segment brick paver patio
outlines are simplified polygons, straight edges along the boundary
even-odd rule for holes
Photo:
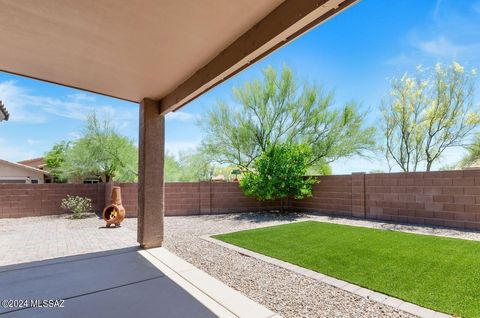
[[[15,219],[0,219],[0,251],[0,266],[61,257],[66,256],[117,249],[126,247],[137,246],[135,226],[137,219],[126,219],[120,228],[105,228],[105,222],[95,216],[79,220],[68,219],[68,215],[34,217]]]

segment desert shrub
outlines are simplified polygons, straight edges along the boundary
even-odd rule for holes
[[[67,195],[67,197],[61,200],[61,208],[69,211],[73,213],[73,218],[78,219],[78,218],[82,218],[85,214],[85,213],[93,211],[92,210],[92,201],[90,198],[78,196]]]

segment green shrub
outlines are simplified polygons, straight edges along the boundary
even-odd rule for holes
[[[73,213],[73,218],[78,219],[83,217],[85,213],[93,211],[92,210],[92,201],[90,198],[84,197],[67,195],[67,197],[61,200],[61,208],[69,211]]]
[[[312,185],[317,182],[315,178],[305,176],[311,164],[312,156],[312,152],[311,148],[305,145],[285,144],[281,144],[270,147],[259,157],[253,162],[253,169],[245,173],[240,183],[241,188],[247,196],[253,196],[260,200],[281,200],[281,210],[283,213],[285,199],[289,198],[302,199],[312,195]]]

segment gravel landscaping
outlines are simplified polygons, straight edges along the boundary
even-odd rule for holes
[[[198,237],[208,234],[229,232],[239,230],[284,223],[309,218],[308,216],[278,216],[267,214],[240,214],[236,215],[202,216],[196,217],[172,217],[166,219],[166,236],[165,247],[194,265],[258,302],[285,317],[412,317],[411,315],[317,281],[267,263],[246,256],[203,240]]]
[[[350,293],[270,264],[240,254],[231,250],[198,238],[205,235],[224,233],[247,229],[310,219],[315,219],[320,221],[425,234],[435,235],[474,240],[480,240],[480,232],[473,232],[435,227],[388,223],[354,219],[302,214],[282,216],[271,214],[246,213],[242,214],[178,217],[167,217],[165,226],[166,230],[165,247],[194,265],[258,302],[285,317],[414,317],[409,314]]]

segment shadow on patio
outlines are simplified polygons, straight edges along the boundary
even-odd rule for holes
[[[0,308],[0,316],[15,317],[178,317],[238,317],[244,315],[238,313],[232,303],[218,298],[218,294],[225,294],[225,288],[230,289],[162,248],[146,251],[136,247],[131,247],[114,250],[80,255],[0,267],[0,299],[27,301],[13,308]],[[65,300],[58,303],[64,307],[49,308],[31,305],[30,300],[44,301],[55,300]],[[228,289],[227,293],[238,305],[244,300],[241,295],[237,298],[236,292]],[[173,266],[196,277],[186,279],[169,267]],[[270,317],[274,314],[259,305],[260,315],[253,314],[258,317]],[[248,308],[253,302],[244,297],[248,302],[242,304]]]
[[[138,252],[139,248],[125,248],[112,251],[87,254],[3,267],[0,271],[0,284],[3,288],[0,292],[0,299],[43,300],[65,300],[62,308],[1,308],[0,312],[11,317],[91,317],[99,316],[106,317],[151,317],[155,316],[170,317],[216,317],[213,313],[174,282],[142,256]]]

